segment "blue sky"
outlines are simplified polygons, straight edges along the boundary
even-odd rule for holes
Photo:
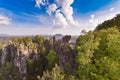
[[[0,0],[0,34],[20,35],[24,35],[41,34],[41,35],[46,34],[50,35],[59,33],[64,34],[79,35],[81,31],[82,30],[84,29],[88,31],[91,30],[93,30],[96,26],[104,21],[112,18],[117,14],[119,13],[120,7],[119,9],[120,0],[18,0]]]

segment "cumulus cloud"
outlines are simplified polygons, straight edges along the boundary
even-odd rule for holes
[[[72,9],[71,4],[75,1],[73,0],[64,0],[60,1],[62,0],[57,0],[58,3],[62,6],[61,11],[69,22],[73,24],[74,24],[73,15],[72,17],[73,13],[73,7]]]
[[[49,6],[46,12],[50,15],[54,12],[56,11],[57,7],[57,5],[56,4],[53,4],[49,5]]]
[[[51,17],[51,14],[54,14],[54,18],[53,23],[54,27],[59,28],[66,28],[72,26],[77,26],[75,27],[79,26],[79,25],[78,21],[73,19],[73,7],[71,5],[73,4],[74,0],[55,0],[56,3],[55,3],[48,5],[48,7],[46,11]],[[37,4],[40,8],[41,3],[43,5],[47,5],[43,3],[45,2],[41,0],[36,0],[36,6]]]
[[[8,17],[1,15],[0,16],[0,24],[2,25],[6,25],[10,24],[10,19]]]
[[[78,22],[73,19],[73,7],[71,5],[73,4],[74,0],[56,0],[56,1],[58,5],[58,7],[61,6],[60,11],[61,9],[61,15],[63,15],[69,25],[68,24],[68,28],[70,26],[79,26]]]
[[[54,27],[58,28],[62,28],[60,27],[65,28],[66,28],[68,24],[66,20],[62,14],[61,15],[60,10],[57,10],[55,14]]]
[[[48,0],[38,0],[34,1],[36,2],[36,7],[40,7],[40,5],[47,5],[48,4]]]

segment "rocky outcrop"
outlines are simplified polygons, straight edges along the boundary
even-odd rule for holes
[[[62,43],[65,43],[66,44],[67,42],[68,44],[71,38],[71,36],[69,35],[67,35],[62,38]]]
[[[29,59],[32,59],[33,61],[37,60],[38,56],[39,53],[39,59],[40,58],[41,58],[40,56],[44,56],[45,59],[45,55],[46,54],[42,53],[42,49],[43,49],[47,50],[44,52],[49,52],[49,50],[53,50],[57,53],[58,57],[58,63],[61,69],[69,71],[69,73],[73,73],[72,72],[75,66],[74,64],[75,62],[75,56],[76,54],[74,50],[73,45],[71,47],[70,38],[71,40],[71,36],[68,35],[64,37],[61,39],[57,40],[56,41],[55,36],[52,38],[48,40],[47,39],[42,42],[44,43],[40,43],[26,42],[28,43],[20,42],[10,42],[10,44],[3,48],[2,47],[1,54],[1,60],[2,64],[3,64],[8,61],[8,62],[12,62],[13,67],[14,67],[20,72],[20,76],[23,77],[25,77],[27,73],[27,62],[25,62]],[[38,59],[38,63],[40,63],[39,61]]]
[[[67,35],[63,37],[62,40],[61,47],[60,45],[58,53],[59,57],[59,61],[58,61],[61,69],[63,69],[72,74],[73,70],[75,66],[74,62],[75,64],[75,56],[76,54],[74,49],[73,48],[74,45],[72,45],[72,47],[70,42],[71,36],[69,35]]]
[[[9,45],[3,48],[2,48],[1,52],[2,56],[1,54],[2,58],[1,56],[2,65],[3,64],[8,61],[8,62],[12,62],[14,67],[17,68],[21,75],[21,77],[24,77],[26,74],[27,72],[26,65],[27,67],[26,62],[27,60],[31,55],[35,58],[36,58],[37,51],[36,50],[32,51],[33,50],[28,47],[31,47],[27,45],[26,47],[25,44],[21,43],[17,44],[19,43],[15,44],[17,43],[10,43]],[[34,53],[34,57],[32,54]]]
[[[75,64],[75,52],[70,46],[66,45],[62,45],[59,50],[59,54],[58,52],[59,57],[59,61],[58,61],[61,69],[68,69],[69,72],[70,71],[72,73],[72,71],[69,70],[71,70],[73,70],[75,66],[74,62]]]

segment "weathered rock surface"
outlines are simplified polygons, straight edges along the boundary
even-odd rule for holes
[[[10,43],[9,45],[3,48],[2,47],[1,54],[2,54],[1,57],[2,55],[1,60],[2,64],[3,64],[8,61],[13,63],[13,66],[17,68],[19,71],[21,75],[21,76],[25,76],[26,72],[27,74],[26,65],[26,61],[30,56],[33,52],[30,48],[29,50],[29,46],[25,46],[24,44],[20,43],[21,44]],[[36,52],[36,51],[37,50],[33,51]],[[38,53],[33,53],[36,54]]]

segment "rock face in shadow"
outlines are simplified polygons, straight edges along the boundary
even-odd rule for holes
[[[70,71],[71,74],[73,72],[69,70],[73,70],[75,66],[74,62],[75,64],[75,51],[68,45],[62,45],[59,50],[59,54],[58,52],[59,58],[59,62],[58,60],[59,64],[59,65],[61,69],[66,69],[64,70]]]
[[[62,43],[66,43],[65,44],[69,43],[69,42],[71,38],[71,36],[69,35],[67,35],[62,38]]]
[[[64,69],[66,72],[72,73],[75,66],[75,54],[76,54],[74,50],[73,45],[71,48],[71,43],[70,42],[71,36],[69,35],[67,35],[63,37],[62,40],[61,46],[60,46],[58,54],[59,56],[59,62],[60,68]]]

